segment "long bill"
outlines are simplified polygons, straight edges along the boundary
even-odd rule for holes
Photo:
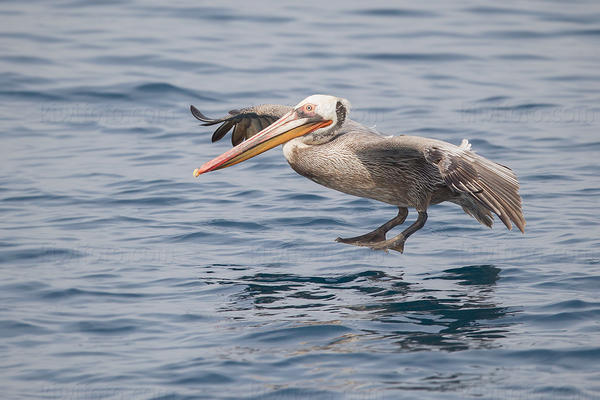
[[[329,120],[299,117],[296,111],[293,110],[275,122],[252,137],[234,147],[228,151],[199,167],[194,170],[194,178],[204,173],[228,167],[251,158],[292,139],[306,134],[322,127],[330,125],[333,121]]]

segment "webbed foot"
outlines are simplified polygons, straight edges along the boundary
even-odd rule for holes
[[[403,234],[400,234],[391,239],[372,244],[368,246],[374,250],[381,250],[386,251],[393,250],[398,252],[403,253],[404,249],[404,246],[406,239]]]
[[[384,231],[375,230],[366,234],[354,237],[347,238],[343,238],[339,237],[334,240],[337,242],[359,246],[369,246],[373,244],[378,242],[385,241],[386,237]]]

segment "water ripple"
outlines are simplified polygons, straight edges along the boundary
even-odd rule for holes
[[[348,11],[349,13],[364,16],[372,16],[379,17],[396,18],[400,17],[413,18],[428,18],[437,16],[438,14],[434,12],[424,10],[412,9],[390,8],[368,8],[364,9]]]
[[[365,53],[363,54],[356,54],[356,58],[373,60],[374,61],[387,61],[410,62],[449,62],[469,60],[475,59],[475,57],[464,54],[454,53]]]

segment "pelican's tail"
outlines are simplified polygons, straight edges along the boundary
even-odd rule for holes
[[[484,225],[491,228],[493,224],[493,216],[491,211],[485,206],[479,202],[474,198],[468,195],[463,195],[455,202],[461,206],[464,212],[473,217],[479,222]]]
[[[495,213],[509,230],[511,229],[511,220],[515,224],[520,231],[524,233],[524,229],[526,224],[522,210],[522,202],[519,193],[519,183],[515,174],[510,168],[493,162],[483,157],[472,153],[474,155],[475,167],[478,173],[478,178],[482,191],[470,194],[475,200],[489,210]]]
[[[492,226],[492,220],[491,212],[497,215],[509,230],[512,228],[511,220],[523,234],[526,222],[523,215],[521,198],[518,192],[519,188],[519,184],[516,176],[513,171],[509,168],[491,161],[473,153],[469,152],[472,159],[474,168],[477,173],[476,186],[480,189],[467,192],[466,195],[471,199],[472,206],[465,209],[465,205],[461,204],[466,212],[476,218],[478,221],[487,226]]]

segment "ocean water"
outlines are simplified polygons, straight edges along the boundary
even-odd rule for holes
[[[0,3],[0,388],[7,399],[600,399],[600,4],[596,1],[368,3],[328,2],[178,2],[177,6],[155,1],[94,2],[68,1]],[[405,254],[376,252],[333,242],[336,237],[363,234],[396,215],[392,206],[331,191],[292,172],[278,148],[235,167],[193,178],[192,170],[230,147],[227,141],[210,144],[211,129],[201,127],[188,111],[191,103],[210,116],[219,116],[231,109],[259,103],[295,104],[314,92],[342,96],[353,102],[351,117],[384,133],[421,135],[457,143],[467,137],[477,152],[514,169],[520,180],[527,226],[525,235],[497,225],[490,231],[452,205],[432,206],[427,225],[407,242]]]

